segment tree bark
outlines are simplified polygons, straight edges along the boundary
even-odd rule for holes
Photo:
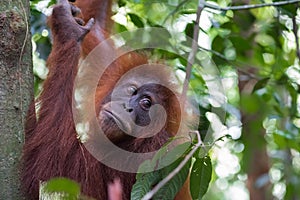
[[[33,77],[32,68],[31,45],[31,38],[29,24],[29,0],[20,0],[16,1],[10,0],[1,0],[0,3],[0,138],[0,191],[1,199],[22,199],[19,181],[19,162],[22,150],[22,146],[24,141],[24,124],[28,106],[33,97]]]

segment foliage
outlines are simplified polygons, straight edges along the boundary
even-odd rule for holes
[[[212,168],[211,160],[210,157],[206,156],[202,158],[197,158],[192,168],[190,178],[190,186],[191,194],[193,199],[202,199],[205,193],[207,192],[209,184],[211,180]]]
[[[206,8],[202,13],[200,21],[200,34],[199,47],[190,82],[190,86],[196,94],[195,100],[200,110],[200,123],[198,128],[207,150],[191,162],[191,186],[193,199],[233,199],[232,194],[238,194],[239,199],[248,199],[248,192],[246,188],[247,177],[251,176],[252,159],[255,151],[266,151],[268,167],[266,174],[261,174],[255,182],[260,188],[267,187],[270,192],[266,194],[269,198],[290,199],[300,196],[300,139],[299,135],[300,119],[299,80],[300,76],[299,57],[298,35],[299,15],[297,4],[276,7],[269,6],[251,10],[221,11]],[[191,50],[191,42],[187,39],[193,36],[194,21],[197,8],[197,1],[188,0],[164,1],[119,0],[114,7],[115,32],[120,32],[145,27],[164,27],[177,42],[168,41],[168,45],[177,50],[177,54],[162,50],[151,50],[153,59],[162,60],[171,65],[179,76],[185,73],[186,60]],[[36,9],[39,1],[32,1],[32,24],[33,40],[36,45],[35,69],[36,79],[36,89],[38,89],[46,71],[44,62],[39,59],[45,59],[51,46],[48,31],[44,23],[44,15]],[[217,69],[217,74],[223,87],[224,96],[227,100],[227,106],[217,106],[209,88],[208,71],[212,69],[204,66],[203,58],[211,61]],[[153,173],[144,175],[138,175],[138,182],[134,188],[133,196],[136,200],[137,190],[143,194],[175,168],[176,163]],[[235,1],[212,0],[208,2],[221,7],[236,5]],[[177,191],[182,182],[182,178],[174,178],[167,187],[173,187],[172,194]],[[226,134],[230,134],[233,140],[215,141]],[[259,0],[250,0],[251,5],[265,2]],[[207,194],[203,197],[210,181],[211,183]],[[178,176],[182,176],[183,172],[179,172]],[[212,177],[209,176],[212,168]],[[212,150],[208,151],[211,146]]]
[[[166,147],[161,149],[157,155],[151,160],[144,162],[140,167],[139,171],[144,171],[143,168],[148,168],[150,167],[151,171],[146,173],[138,173],[137,177],[137,181],[134,185],[132,190],[131,199],[136,200],[142,199],[147,193],[149,191],[157,184],[174,170],[179,164],[183,159],[183,157],[180,157],[174,162],[169,166],[165,167],[166,160],[173,159],[177,154],[181,155],[182,149],[188,149],[186,148],[192,144],[188,143],[185,143],[180,145],[173,149],[169,153],[166,149]],[[173,199],[182,186],[186,180],[189,173],[189,169],[191,165],[191,159],[169,182],[156,193],[152,199],[163,199],[166,197]],[[155,169],[162,167],[164,167],[158,170]]]

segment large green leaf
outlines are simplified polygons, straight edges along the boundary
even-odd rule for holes
[[[176,168],[182,160],[183,159],[180,159],[175,162],[169,166],[157,171],[146,173],[141,175],[141,174],[137,176],[137,180],[133,187],[131,194],[131,200],[139,200],[156,185]],[[173,178],[154,195],[152,199],[154,200],[165,199],[174,199],[176,195],[183,185],[185,181],[188,176],[190,164],[190,160]]]
[[[194,162],[193,167],[191,172],[190,183],[190,187],[192,198],[195,199],[199,200],[202,199],[206,192],[207,192],[209,184],[211,180],[212,170],[212,165],[211,160],[209,156],[207,156],[205,157],[196,159],[195,164]]]
[[[154,185],[158,183],[161,177],[160,178],[160,173],[156,171],[157,172],[152,172],[144,174],[140,174],[137,176],[137,180],[135,184],[133,186],[131,194],[131,200],[138,200],[142,199],[145,194],[151,190]]]
[[[168,151],[167,147],[162,148],[155,156],[152,160],[148,160],[141,165],[139,171],[143,171],[142,167],[149,169],[149,166],[153,168],[153,172],[143,173],[137,173],[137,180],[133,187],[131,194],[131,200],[139,200],[156,185],[167,176],[182,162],[184,154],[183,153],[188,149],[191,144],[189,143],[184,143],[169,151]],[[173,199],[179,190],[180,190],[189,174],[189,169],[191,164],[190,160],[169,182],[156,193],[152,199]],[[155,171],[154,170],[158,167],[165,167]],[[168,165],[174,158],[176,161]]]
[[[189,170],[191,162],[189,161],[180,171],[180,172],[175,175],[165,186],[161,188],[158,192],[153,198],[154,199],[160,200],[161,199],[174,199],[176,195],[183,185],[187,178],[189,173]],[[179,164],[182,160],[178,160],[180,161],[175,162],[173,166],[167,167],[162,170],[162,175],[165,176],[166,176],[172,172]]]

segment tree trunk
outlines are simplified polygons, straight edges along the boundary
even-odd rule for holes
[[[1,199],[23,199],[20,192],[19,175],[19,162],[24,140],[24,123],[29,103],[33,97],[33,81],[32,68],[31,45],[31,38],[29,24],[29,0],[20,0],[16,1],[10,0],[1,0],[0,3],[0,138],[0,193]]]
[[[247,174],[248,178],[246,185],[249,191],[250,200],[264,200],[271,199],[271,195],[269,189],[269,183],[268,172],[270,167],[269,164],[269,158],[267,154],[266,146],[266,142],[264,138],[265,132],[262,123],[265,117],[265,113],[264,108],[268,105],[263,105],[263,102],[260,102],[261,109],[254,113],[250,113],[243,111],[246,105],[242,103],[243,99],[255,94],[251,94],[254,87],[257,82],[258,81],[249,77],[247,78],[249,79],[239,80],[239,89],[241,97],[241,107],[242,117],[241,119],[243,126],[242,136],[241,139],[245,145],[245,149],[243,153],[243,159],[244,169]],[[247,75],[240,72],[238,77],[246,77]],[[249,69],[248,73],[256,73],[254,69]]]

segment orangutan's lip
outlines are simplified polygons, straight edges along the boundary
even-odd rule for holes
[[[114,112],[106,109],[105,108],[102,112],[107,115],[111,117],[115,122],[120,129],[121,130],[125,133],[128,134],[132,133],[131,132],[131,127],[129,123],[130,122],[126,123],[125,124],[126,120],[122,120],[118,115],[114,114]]]

